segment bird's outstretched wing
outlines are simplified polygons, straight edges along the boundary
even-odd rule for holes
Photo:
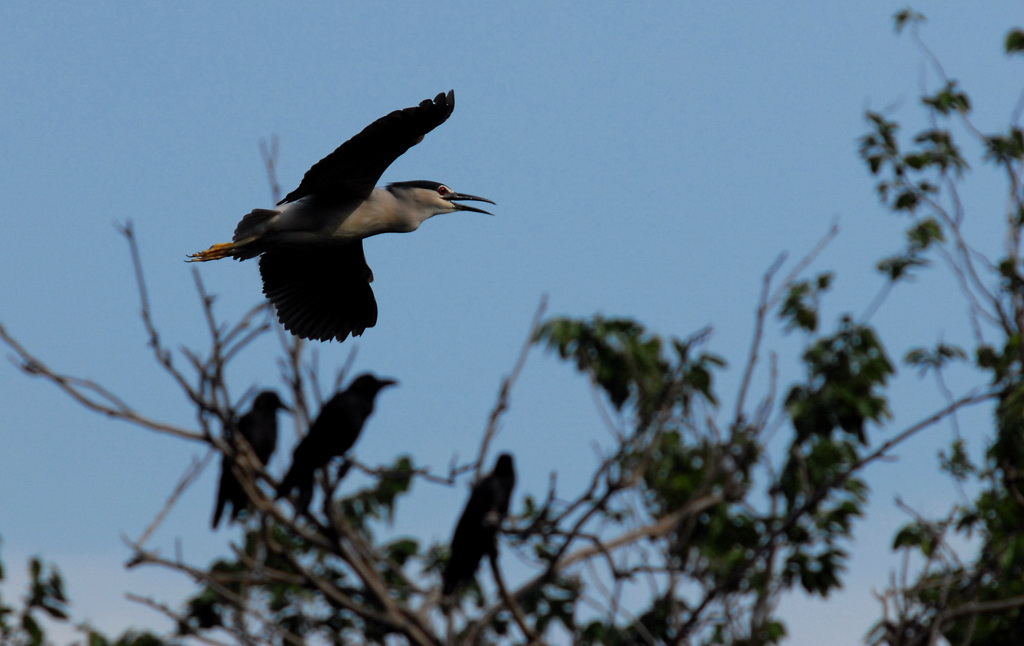
[[[361,240],[342,247],[330,247],[299,250],[274,250],[265,252],[260,259],[260,271],[263,281],[263,292],[276,308],[278,318],[286,330],[301,338],[324,341],[335,339],[342,341],[350,335],[360,336],[367,327],[375,326],[378,313],[376,301],[371,286],[372,272],[366,263]]]
[[[290,202],[312,195],[325,202],[342,202],[364,199],[369,195],[388,166],[412,146],[420,142],[426,134],[446,121],[454,110],[454,91],[439,94],[432,100],[425,100],[416,106],[394,111],[372,123],[309,169],[298,187],[286,196],[279,204]]]

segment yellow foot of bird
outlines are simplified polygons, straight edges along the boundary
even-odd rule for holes
[[[203,251],[188,255],[187,262],[202,262],[220,259],[231,256],[237,245],[232,242],[227,243],[218,243]]]

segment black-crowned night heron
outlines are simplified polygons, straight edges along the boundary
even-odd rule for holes
[[[363,252],[362,239],[386,232],[412,232],[433,215],[459,211],[488,212],[457,201],[495,202],[484,198],[455,192],[446,185],[431,181],[394,182],[383,188],[374,187],[387,166],[450,117],[455,107],[453,90],[413,107],[395,111],[377,120],[308,170],[297,188],[280,201],[275,209],[255,209],[241,219],[234,232],[232,242],[215,244],[207,250],[189,255],[189,261],[207,261],[228,257],[243,260],[262,255],[259,261],[264,293],[276,309],[282,326],[300,338],[343,341],[349,335],[357,336],[377,322],[377,305],[370,283],[374,279]]]
[[[496,554],[498,531],[507,513],[516,479],[513,458],[509,453],[501,453],[498,458],[494,470],[475,485],[455,529],[452,540],[449,560],[443,572],[442,594],[447,597],[473,578],[480,561],[486,555]]]
[[[335,395],[324,405],[307,434],[294,449],[292,464],[277,488],[277,497],[281,498],[291,493],[293,489],[299,489],[299,496],[296,503],[296,509],[305,511],[312,497],[315,470],[324,466],[334,457],[343,455],[355,444],[367,420],[374,410],[375,399],[380,390],[397,383],[394,379],[378,378],[367,372],[355,378],[346,390]]]

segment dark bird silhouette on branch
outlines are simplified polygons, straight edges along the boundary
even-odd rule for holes
[[[334,457],[344,455],[356,442],[366,421],[373,412],[375,399],[380,390],[397,382],[390,379],[380,379],[371,374],[363,374],[356,378],[346,390],[335,395],[324,405],[308,433],[294,449],[292,464],[277,489],[277,499],[286,496],[296,489],[300,490],[295,509],[305,511],[312,497],[315,471],[324,466]]]
[[[251,410],[242,416],[234,425],[234,429],[230,426],[226,427],[225,439],[239,452],[239,438],[245,438],[262,466],[267,464],[276,447],[278,434],[277,413],[279,409],[288,409],[281,401],[276,392],[268,390],[258,394],[253,403]],[[241,510],[247,508],[248,500],[245,491],[236,476],[234,468],[236,457],[225,453],[222,457],[220,479],[214,512],[211,525],[213,529],[217,529],[226,505],[231,504],[231,510],[228,522],[235,522]]]
[[[262,255],[260,265],[264,294],[275,306],[279,320],[288,331],[301,338],[325,341],[361,335],[366,328],[375,326],[377,318],[377,304],[370,284],[374,278],[364,256],[362,240],[384,232],[412,232],[432,216],[457,211],[489,212],[457,201],[493,202],[485,198],[455,192],[443,183],[422,180],[392,183],[381,189],[374,186],[391,163],[450,117],[455,107],[453,90],[409,108],[397,110],[373,122],[307,171],[299,186],[272,209],[256,209],[242,218],[235,230],[232,242],[215,244],[206,250],[188,256],[191,261],[206,261],[229,257],[243,260]]]
[[[442,595],[448,596],[473,578],[481,560],[486,555],[497,555],[497,534],[507,514],[516,478],[512,454],[502,453],[498,457],[494,470],[475,485],[455,529],[451,544],[451,555],[443,573]]]

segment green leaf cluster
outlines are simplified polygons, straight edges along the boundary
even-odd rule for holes
[[[887,400],[879,391],[894,372],[894,368],[874,330],[868,326],[854,323],[851,319],[844,317],[836,334],[818,340],[802,355],[809,374],[806,382],[792,387],[785,401],[800,445],[813,438],[829,439],[836,430],[853,437],[861,444],[867,444],[865,428],[867,422],[880,422],[890,416]]]
[[[5,604],[0,593],[0,644],[7,646],[43,646],[50,643],[47,638],[44,619],[64,624],[70,620],[70,602],[65,592],[63,578],[56,567],[48,564],[38,557],[32,557],[28,565],[29,580],[27,593],[22,599],[22,608]],[[147,631],[127,631],[119,637],[111,638],[85,624],[76,627],[84,634],[87,646],[177,646],[174,640],[166,640]],[[4,579],[4,566],[0,560],[0,584]]]
[[[809,332],[815,332],[818,327],[818,320],[819,302],[821,295],[830,288],[834,277],[833,272],[822,272],[813,280],[802,280],[796,281],[788,288],[779,313],[779,318],[787,322],[787,330],[799,329]]]
[[[651,421],[656,410],[672,410],[678,404],[683,414],[688,414],[695,397],[713,404],[718,403],[713,388],[713,370],[726,364],[720,356],[703,352],[692,358],[693,350],[704,341],[709,331],[702,332],[686,340],[671,339],[668,344],[672,350],[672,357],[666,356],[663,339],[647,332],[641,324],[629,319],[607,319],[596,315],[590,320],[562,318],[551,319],[538,328],[534,340],[556,350],[561,358],[574,361],[579,370],[589,375],[604,392],[615,409],[620,411],[628,404],[634,408],[639,418],[638,431]]]

